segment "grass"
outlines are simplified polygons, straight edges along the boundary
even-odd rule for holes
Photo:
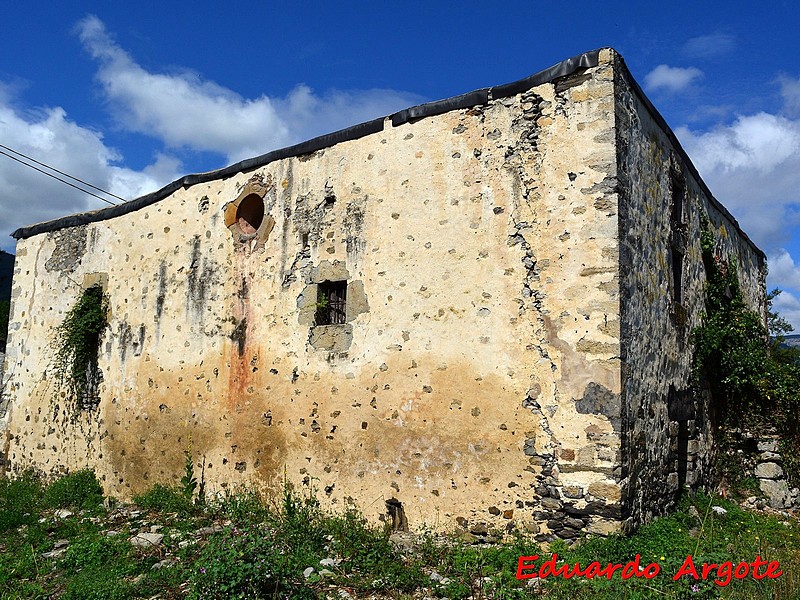
[[[389,531],[367,522],[353,506],[335,513],[323,509],[311,493],[301,494],[287,486],[282,497],[272,502],[252,490],[241,489],[201,508],[187,501],[181,489],[157,486],[136,499],[136,505],[104,509],[96,478],[88,471],[73,474],[45,486],[31,473],[12,481],[0,480],[0,598],[120,599],[125,598],[339,598],[342,591],[355,598],[494,598],[508,600],[536,597],[553,599],[712,598],[783,600],[800,598],[800,526],[796,519],[745,510],[728,500],[700,495],[684,498],[675,513],[645,526],[631,537],[590,538],[572,548],[557,542],[546,550],[522,534],[509,536],[502,544],[487,546],[467,545],[447,536],[424,533],[414,539],[413,548],[401,548],[389,539]],[[539,555],[538,566],[557,553],[560,565],[623,564],[640,554],[640,564],[657,563],[660,573],[652,578],[611,579],[579,577],[521,581],[515,578],[519,556]],[[734,579],[725,587],[714,584],[715,570],[708,579],[671,579],[689,554],[697,564],[751,561],[757,556],[779,562],[784,574],[773,580]],[[165,537],[156,548],[133,547],[129,538],[142,531],[157,531]],[[75,513],[69,517],[57,511],[65,508]]]
[[[43,498],[45,506],[51,508],[66,508],[96,510],[102,505],[103,499],[102,489],[93,472],[89,470],[82,470],[56,480],[46,487]]]
[[[168,487],[157,483],[145,493],[134,497],[134,503],[139,506],[147,510],[165,513],[175,513],[182,516],[189,516],[197,512],[195,505],[184,495],[178,487]]]

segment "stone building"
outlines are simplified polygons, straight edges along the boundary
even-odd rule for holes
[[[706,188],[674,136],[613,49],[602,49],[575,57],[525,79],[413,108],[209,173],[185,177],[152,194],[115,207],[18,229],[4,419],[0,423],[11,471],[34,467],[48,474],[91,466],[111,494],[128,497],[156,483],[177,481],[189,446],[211,492],[248,483],[275,487],[285,480],[315,487],[320,498],[337,507],[353,500],[372,520],[392,514],[396,524],[492,528],[525,527],[544,540],[635,525],[668,508],[680,487],[704,484],[712,435],[707,410],[690,390],[691,330],[701,322],[704,278],[699,239],[701,215],[707,215],[726,255],[736,256],[747,301],[763,312],[765,257]],[[51,336],[86,288],[99,285],[109,299],[108,327],[99,342],[93,398],[72,398],[53,381]]]

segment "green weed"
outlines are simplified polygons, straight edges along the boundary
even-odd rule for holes
[[[427,533],[412,539],[413,545],[400,550],[383,527],[369,522],[353,506],[336,512],[322,508],[311,490],[300,493],[287,485],[279,501],[271,506],[261,494],[244,488],[199,512],[178,489],[156,486],[137,500],[151,513],[121,522],[119,513],[61,520],[36,503],[45,496],[37,479],[30,474],[15,481],[0,481],[0,500],[5,508],[17,501],[32,510],[20,525],[0,532],[0,598],[28,598],[109,599],[126,598],[205,599],[338,597],[337,589],[346,589],[353,598],[379,597],[517,600],[534,596],[552,600],[644,598],[688,599],[785,600],[800,598],[800,525],[794,519],[749,511],[726,499],[699,494],[682,498],[675,513],[641,528],[634,535],[587,538],[573,548],[556,541],[546,551],[522,533],[508,538],[502,545],[468,545],[454,538]],[[623,564],[639,555],[641,566],[656,562],[661,572],[652,579],[621,579],[618,571],[612,578],[552,577],[533,582],[515,579],[519,556],[539,555],[538,565],[556,552],[562,565]],[[784,575],[774,580],[733,580],[725,588],[714,583],[715,574],[707,579],[671,579],[689,554],[697,564],[751,561],[757,556],[779,563]],[[165,523],[163,545],[147,551],[129,544],[130,533],[154,523]],[[191,536],[202,524],[230,522],[228,526],[208,537]],[[58,540],[68,541],[60,558],[42,556],[56,548]],[[60,484],[66,490],[91,488],[91,478],[82,474],[84,485]],[[173,563],[153,571],[152,564],[168,557]],[[61,499],[86,496],[73,491],[56,494]],[[176,508],[191,511],[175,521]],[[178,549],[178,539],[197,540]],[[75,507],[74,500],[54,502]],[[106,535],[111,528],[121,532],[115,536]]]
[[[223,498],[218,501],[215,508],[230,519],[234,525],[242,526],[250,524],[262,524],[270,518],[271,513],[267,505],[267,501],[261,493],[251,488],[241,487],[232,492],[226,492]]]
[[[134,496],[134,502],[139,506],[147,510],[169,513],[177,513],[184,516],[193,514],[197,512],[196,508],[190,499],[184,494],[182,489],[177,487],[170,487],[156,483],[146,492],[140,495]]]
[[[108,297],[103,291],[100,285],[85,289],[67,313],[62,323],[53,330],[53,370],[58,382],[74,400],[77,408],[91,408],[93,401],[93,389],[98,381],[97,359],[101,340],[104,332],[108,325]]]
[[[96,566],[76,572],[67,582],[64,593],[59,597],[63,600],[127,600],[133,597],[131,584],[124,577],[124,573],[113,566]]]
[[[65,476],[51,483],[44,491],[44,504],[49,508],[96,509],[102,506],[103,498],[102,489],[93,471],[89,470],[80,470]]]
[[[69,569],[82,569],[92,567],[99,567],[127,557],[132,553],[132,547],[127,539],[102,535],[95,537],[87,537],[79,539],[69,546],[62,561],[63,566]]]
[[[28,471],[15,479],[6,479],[0,478],[0,532],[16,528],[22,525],[35,523],[38,518],[39,502],[42,492],[42,487],[39,478],[32,472]]]

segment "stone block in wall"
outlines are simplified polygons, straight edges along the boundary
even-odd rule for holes
[[[598,520],[591,523],[586,527],[586,531],[591,534],[606,536],[619,532],[621,528],[621,524],[617,521],[602,520]]]
[[[757,447],[759,452],[777,452],[778,448],[778,441],[774,439],[770,440],[763,440],[758,442]]]
[[[668,489],[672,492],[676,492],[679,487],[679,480],[678,473],[670,473],[667,477],[667,485]]]
[[[686,477],[686,485],[692,487],[698,484],[700,480],[701,474],[698,470],[692,470],[687,472]]]
[[[768,462],[766,463],[762,463],[756,466],[755,471],[755,476],[761,479],[779,479],[783,477],[784,473],[780,466],[772,462]]]
[[[777,509],[786,508],[792,506],[792,497],[787,482],[783,480],[762,479],[760,482],[760,488],[767,498],[770,507]]]
[[[588,493],[597,498],[600,498],[609,502],[616,502],[620,500],[621,496],[621,491],[617,483],[610,480],[600,481],[590,484],[588,488]]]

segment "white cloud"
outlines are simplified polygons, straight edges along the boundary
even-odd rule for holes
[[[781,76],[778,80],[781,87],[781,93],[784,103],[784,111],[791,116],[800,116],[800,79],[797,79],[785,76]]]
[[[791,323],[794,328],[794,333],[800,332],[800,299],[794,294],[785,290],[773,301],[773,309],[777,311],[782,317]]]
[[[285,99],[274,100],[278,113],[287,125],[293,142],[300,141],[365,121],[390,114],[396,111],[426,101],[420,96],[388,89],[376,89],[349,91],[332,90],[321,96],[315,95],[312,89],[305,85],[297,85]]]
[[[792,289],[800,291],[800,265],[796,264],[793,258],[786,249],[782,248],[768,256],[769,273],[768,276],[768,288]]]
[[[14,107],[11,93],[0,95],[0,137],[5,145],[125,198],[132,198],[158,188],[176,176],[180,166],[176,160],[167,156],[160,156],[153,165],[140,172],[116,164],[120,157],[115,150],[105,145],[99,132],[83,127],[69,120],[65,111],[59,107],[25,111]],[[14,228],[72,213],[108,206],[98,200],[43,175],[5,156],[0,156],[0,189],[4,190],[0,203],[0,247],[13,251],[13,240],[7,236]]]
[[[665,64],[661,64],[656,67],[645,76],[645,84],[648,89],[653,91],[661,89],[671,92],[677,92],[686,88],[695,80],[703,76],[703,72],[697,68],[691,67],[684,68],[678,67],[671,67]]]
[[[309,87],[300,85],[284,98],[273,98],[263,95],[254,99],[249,99],[189,71],[174,73],[151,73],[136,63],[127,52],[114,43],[101,20],[91,15],[80,22],[77,29],[81,42],[94,59],[100,63],[97,77],[122,128],[158,138],[168,147],[223,153],[229,162],[259,155],[268,151],[369,119],[385,115],[420,101],[420,97],[409,93],[378,89],[348,92],[332,91],[320,97],[315,95]]]
[[[794,328],[795,332],[800,332],[800,301],[797,296],[800,292],[800,264],[797,264],[788,251],[782,249],[768,257],[769,272],[767,282],[767,289],[771,290],[777,288],[783,291],[773,302],[773,308],[785,319],[791,323]]]
[[[392,90],[330,91],[318,96],[308,86],[300,85],[285,97],[249,99],[189,71],[155,74],[144,69],[112,39],[101,20],[91,16],[80,21],[75,29],[83,46],[98,64],[97,79],[121,130],[141,133],[162,143],[165,149],[154,156],[152,164],[140,171],[125,167],[122,154],[104,143],[102,132],[73,123],[61,107],[28,110],[15,100],[24,85],[19,82],[0,82],[0,139],[3,144],[128,199],[156,190],[187,172],[169,150],[179,148],[223,154],[219,166],[253,156],[423,102],[421,96]],[[107,205],[0,155],[0,248],[13,251],[13,239],[5,237],[15,228],[77,212],[99,208]]]
[[[800,122],[784,117],[763,113],[738,117],[733,123],[705,132],[694,132],[685,127],[676,129],[676,133],[705,181],[718,199],[730,209],[757,244],[770,253],[775,253],[788,242],[790,227],[800,221]]]
[[[683,49],[684,54],[691,57],[700,58],[712,58],[726,54],[734,50],[736,39],[733,35],[721,33],[715,33],[696,37],[690,39],[684,44]]]
[[[793,243],[792,234],[800,224],[800,119],[761,112],[756,114],[739,116],[731,123],[719,126],[709,131],[693,131],[685,127],[676,129],[676,134],[703,178],[716,197],[731,211],[756,244],[767,253],[769,266],[768,287],[786,290],[775,302],[775,306],[800,332],[800,266],[787,248],[796,251],[797,245]]]
[[[778,166],[787,163],[800,148],[800,124],[783,117],[761,112],[750,116],[739,116],[732,125],[720,127],[689,140],[698,157],[697,167],[707,170],[718,170],[729,172],[746,169],[771,174]]]

